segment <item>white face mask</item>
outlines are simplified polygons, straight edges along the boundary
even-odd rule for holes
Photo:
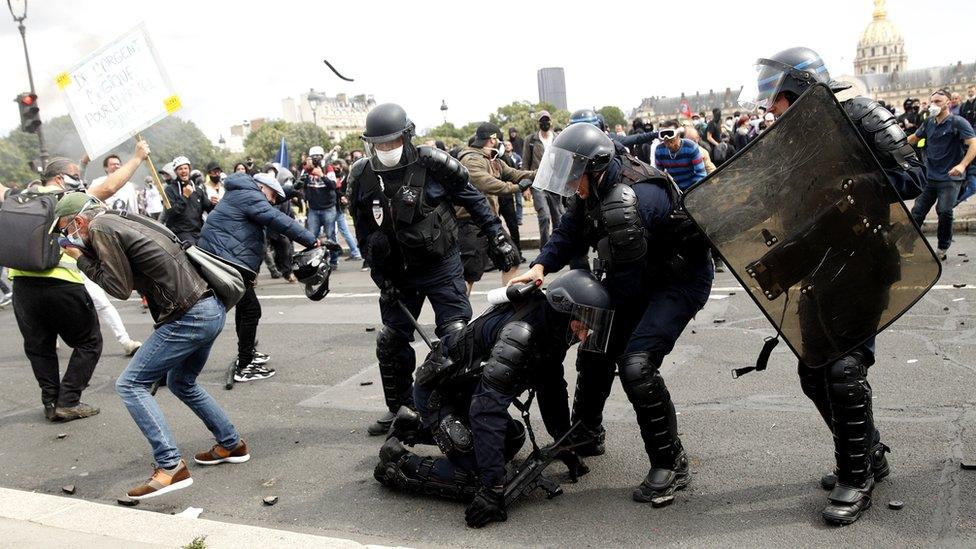
[[[928,106],[928,111],[930,116],[936,116],[940,113],[942,109],[937,105],[933,105]]]
[[[384,151],[376,149],[375,153],[380,163],[387,167],[394,167],[399,163],[403,152],[403,145],[389,151]]]

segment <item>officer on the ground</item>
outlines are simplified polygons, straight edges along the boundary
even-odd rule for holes
[[[867,368],[875,363],[875,346],[873,337],[847,355],[822,367],[812,368],[800,360],[798,371],[802,390],[812,400],[833,434],[835,446],[836,471],[822,479],[823,486],[831,491],[822,514],[827,522],[849,525],[871,506],[871,493],[875,483],[890,474],[885,454],[890,449],[880,441],[880,434],[874,426],[872,407],[872,390],[866,379]],[[891,112],[869,98],[857,97],[841,103],[884,168],[889,180],[903,200],[917,197],[925,183],[925,174],[904,132]],[[778,119],[809,86],[822,81],[837,93],[850,86],[831,80],[824,62],[816,52],[807,48],[794,47],[757,62],[758,73],[755,97],[741,97],[740,104],[764,108]],[[860,276],[883,278],[894,275],[884,265],[874,264],[861,269],[848,268],[843,280],[837,281],[838,287],[864,287],[855,280]],[[805,348],[818,341],[817,320],[808,316],[817,310],[800,310]],[[886,300],[887,287],[877,281],[878,299],[859,298],[860,305],[872,300],[882,303]],[[851,310],[850,314],[868,320],[872,315],[863,311]],[[842,318],[833,318],[831,322],[844,322]]]
[[[581,354],[574,406],[574,420],[580,420],[592,438],[591,454],[602,450],[602,410],[612,384],[615,365],[619,370],[619,378],[635,410],[651,469],[632,497],[639,502],[668,500],[675,490],[683,489],[691,481],[688,461],[678,436],[674,406],[659,369],[686,325],[707,301],[714,276],[706,242],[676,214],[679,192],[669,176],[642,163],[592,124],[573,124],[559,135],[545,156],[534,184],[573,199],[565,215],[529,271],[513,279],[512,284],[543,279],[546,274],[555,272],[592,247],[599,252],[593,270],[604,275],[614,311],[614,325],[606,355]]]
[[[543,293],[533,284],[507,288],[512,301],[494,306],[469,324],[446,348],[435,347],[418,371],[415,398],[419,417],[404,408],[399,413],[390,438],[380,451],[380,461],[375,470],[375,478],[389,488],[471,502],[465,514],[469,525],[478,527],[508,518],[505,506],[505,464],[515,456],[525,439],[525,426],[510,416],[508,410],[519,393],[534,387],[545,426],[555,441],[570,429],[567,388],[562,363],[569,346],[580,341],[580,352],[603,352],[612,320],[609,294],[591,273],[574,269],[553,280]],[[432,440],[447,457],[422,457],[405,450],[400,439],[409,444]],[[570,468],[572,478],[586,473],[586,467],[569,452],[561,456]]]
[[[500,220],[492,214],[484,196],[469,183],[467,170],[448,154],[433,147],[415,147],[412,143],[414,125],[399,105],[383,104],[372,109],[367,116],[363,139],[368,157],[357,162],[350,168],[348,197],[356,225],[366,233],[365,254],[371,265],[371,276],[381,291],[380,310],[384,326],[377,338],[377,353],[385,398],[389,411],[367,430],[374,435],[385,434],[401,405],[412,406],[412,376],[416,362],[412,342],[414,327],[403,306],[416,318],[426,297],[434,310],[437,337],[444,339],[463,328],[473,313],[466,294],[458,245],[458,229],[453,206],[463,207],[488,238],[488,254],[496,267],[505,272],[519,262],[519,253],[502,230]]]

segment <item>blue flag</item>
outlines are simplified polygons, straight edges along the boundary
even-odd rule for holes
[[[278,163],[283,167],[290,170],[289,158],[287,148],[284,136],[281,139],[279,150],[276,156],[274,161]]]

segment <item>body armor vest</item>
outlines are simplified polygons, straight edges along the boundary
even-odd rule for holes
[[[426,170],[418,161],[405,168],[402,181],[390,182],[371,169],[365,170],[359,180],[362,190],[358,205],[362,219],[372,219],[375,224],[370,230],[381,230],[394,237],[406,264],[410,266],[422,266],[444,259],[456,245],[458,236],[457,222],[452,209],[446,200],[435,206],[428,205],[425,192],[427,177]]]

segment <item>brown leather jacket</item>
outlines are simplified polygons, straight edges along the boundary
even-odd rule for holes
[[[463,149],[458,155],[459,161],[469,170],[469,181],[480,192],[485,195],[492,213],[498,214],[497,196],[506,195],[520,192],[517,183],[524,179],[534,179],[536,171],[518,170],[510,167],[499,158],[491,159],[482,148],[468,147]],[[457,219],[469,219],[470,216],[465,208],[455,207]]]
[[[78,261],[78,266],[85,275],[111,295],[119,299],[128,299],[134,289],[145,295],[150,303],[156,326],[176,320],[192,307],[207,290],[207,284],[190,262],[181,247],[164,234],[118,215],[105,213],[95,217],[89,227],[88,250]]]

